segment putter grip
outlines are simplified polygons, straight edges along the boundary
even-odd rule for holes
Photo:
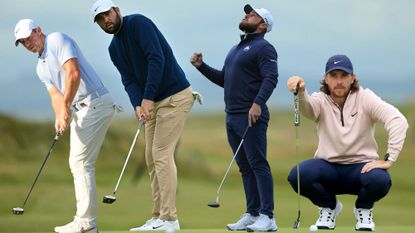
[[[298,95],[300,83],[298,82],[297,81],[296,89],[294,93],[294,124],[295,126],[299,126],[300,124],[300,120],[299,103],[299,97]]]
[[[298,108],[295,109],[294,120],[294,124],[295,126],[299,126],[300,124],[300,116]]]

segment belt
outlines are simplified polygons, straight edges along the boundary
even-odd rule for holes
[[[80,100],[73,104],[72,107],[72,111],[75,112],[79,111],[82,108],[88,106],[89,103],[94,100],[98,98],[103,95],[107,94],[108,92],[108,91],[105,87],[100,89],[99,89],[92,92],[88,94]]]

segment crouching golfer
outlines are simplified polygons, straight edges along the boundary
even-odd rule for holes
[[[227,225],[228,230],[267,231],[277,231],[277,226],[274,218],[273,179],[270,167],[266,157],[267,148],[267,138],[266,134],[270,115],[266,103],[276,86],[278,80],[277,61],[277,53],[273,46],[264,39],[265,34],[271,31],[273,23],[272,15],[263,8],[254,9],[249,5],[244,6],[245,16],[239,24],[239,29],[244,32],[238,45],[234,46],[228,54],[222,70],[213,69],[203,62],[202,53],[196,53],[191,57],[190,62],[205,76],[214,83],[224,88],[225,97],[226,125],[228,140],[235,154],[247,126],[251,126],[246,135],[243,145],[237,155],[236,160],[242,177],[246,199],[246,211],[237,222]]]
[[[37,74],[46,87],[50,95],[52,107],[55,113],[55,128],[57,132],[64,133],[70,125],[71,130],[70,137],[70,151],[69,162],[74,181],[76,201],[76,213],[73,221],[63,226],[55,227],[55,232],[66,233],[94,233],[98,232],[96,221],[97,209],[95,175],[95,164],[106,133],[115,110],[115,106],[111,97],[98,76],[88,63],[75,41],[63,33],[55,32],[46,36],[32,19],[22,19],[17,23],[15,30],[16,46],[20,43],[29,51],[38,54]]]
[[[146,147],[145,156],[151,182],[153,204],[152,218],[141,226],[129,229],[130,231],[181,230],[176,209],[177,170],[174,159],[175,149],[182,132],[187,116],[193,105],[194,99],[190,85],[183,71],[177,62],[167,41],[153,22],[141,14],[128,15],[123,17],[119,8],[110,0],[97,0],[91,9],[94,21],[107,33],[114,35],[109,47],[109,51],[111,59],[121,75],[122,82],[129,97],[137,118],[145,117],[145,141]]]
[[[357,222],[354,229],[362,231],[372,231],[376,228],[373,219],[373,204],[386,196],[391,186],[391,178],[387,171],[397,159],[403,146],[408,124],[405,118],[396,108],[382,100],[370,90],[361,87],[354,73],[352,63],[346,55],[334,55],[327,61],[324,78],[321,82],[320,92],[309,95],[305,88],[305,81],[300,77],[296,76],[290,77],[287,83],[289,91],[294,92],[299,83],[299,104],[301,113],[306,117],[316,122],[319,142],[313,159],[303,161],[299,164],[300,172],[300,194],[310,199],[312,203],[319,207],[320,215],[316,222],[318,229],[334,229],[336,225],[335,221],[342,209],[342,204],[337,200],[336,195],[345,194],[357,195],[354,212]],[[384,158],[379,159],[374,133],[375,122],[381,122],[388,133],[387,151]],[[297,174],[295,166],[289,174],[288,179],[293,189],[297,192]]]

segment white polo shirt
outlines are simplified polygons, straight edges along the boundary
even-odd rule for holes
[[[48,90],[55,87],[65,94],[65,81],[66,73],[62,66],[67,61],[72,58],[76,57],[80,72],[80,85],[74,99],[74,103],[84,98],[89,94],[98,90],[104,89],[104,85],[97,74],[86,60],[76,42],[64,33],[55,32],[46,36],[45,41],[45,45],[43,53],[39,55],[39,58],[37,66],[37,73],[39,78],[45,85]]]

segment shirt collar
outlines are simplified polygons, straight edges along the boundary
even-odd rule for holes
[[[45,36],[44,43],[44,48],[41,54],[40,52],[38,55],[39,60],[40,59],[45,59],[47,55],[47,36]]]
[[[247,40],[251,40],[257,38],[263,38],[265,34],[266,33],[248,33],[244,34],[241,34],[240,37],[241,41]]]

